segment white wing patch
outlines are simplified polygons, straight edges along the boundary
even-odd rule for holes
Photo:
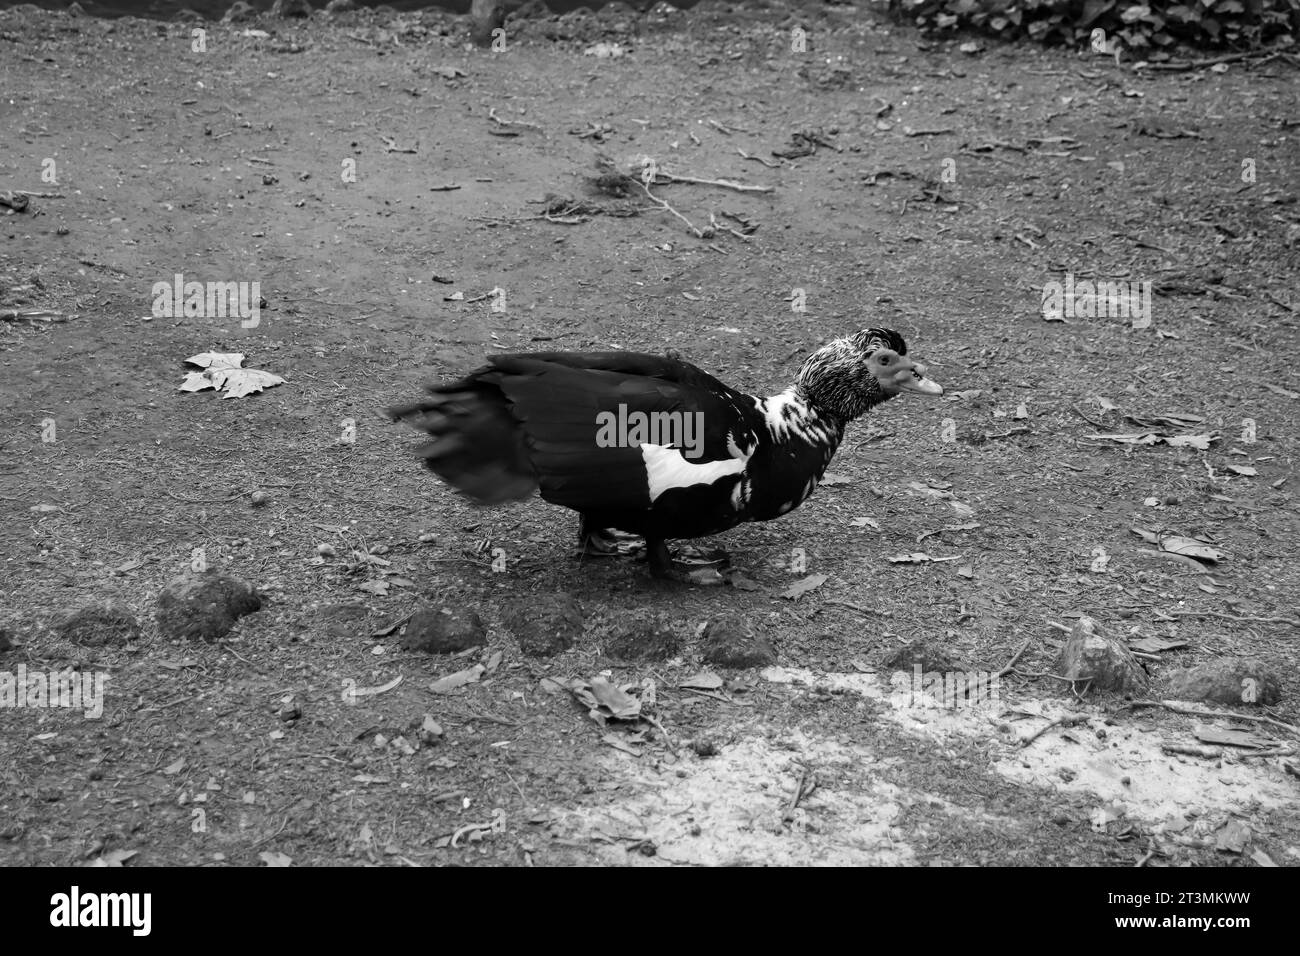
[[[652,504],[666,491],[677,488],[684,488],[702,484],[711,484],[726,476],[743,474],[750,458],[757,446],[756,441],[747,453],[728,435],[728,448],[732,457],[728,460],[695,463],[687,460],[677,448],[642,442],[640,447],[647,474],[650,500]]]

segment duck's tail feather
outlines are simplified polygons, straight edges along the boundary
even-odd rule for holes
[[[428,398],[409,405],[388,408],[387,413],[394,421],[402,421],[428,433],[434,439],[418,449],[428,468],[477,504],[492,505],[527,498],[538,489],[538,481],[528,456],[523,429],[513,416],[503,395],[494,386],[470,380],[448,388],[433,391]]]

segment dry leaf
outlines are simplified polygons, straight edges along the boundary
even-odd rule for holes
[[[869,527],[878,531],[881,529],[878,521],[869,517],[859,517],[852,519],[850,525],[854,527]]]
[[[1163,551],[1214,563],[1223,559],[1225,555],[1220,551],[1196,539],[1177,535],[1170,535],[1160,538],[1159,549]]]
[[[828,580],[828,575],[822,574],[813,574],[797,581],[781,593],[780,597],[796,600],[805,594],[819,587]]]
[[[265,863],[267,867],[290,867],[292,864],[292,858],[285,854],[272,851],[261,851],[258,856]]]
[[[471,667],[445,676],[431,683],[430,690],[434,693],[446,693],[470,683],[478,682],[481,676],[485,672],[485,668],[481,663]]]
[[[831,472],[825,472],[820,480],[819,485],[828,487],[833,486],[850,484],[855,480],[851,477]]]
[[[207,352],[193,356],[186,360],[186,364],[194,365],[204,370],[188,372],[185,380],[180,387],[181,391],[191,392],[213,389],[225,392],[223,399],[243,397],[286,382],[283,378],[262,370],[241,368],[245,356],[241,353],[223,353]]]

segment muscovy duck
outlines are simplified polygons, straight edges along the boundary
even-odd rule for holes
[[[743,522],[770,520],[793,510],[811,495],[842,439],[846,425],[875,406],[905,391],[940,396],[943,387],[925,377],[926,366],[908,359],[905,339],[892,329],[868,328],[824,346],[804,361],[793,386],[770,398],[746,396],[681,358],[629,352],[552,352],[490,356],[488,364],[453,384],[429,386],[430,398],[388,410],[389,416],[428,432],[435,439],[420,449],[428,468],[477,504],[490,505],[523,499],[540,490],[542,499],[580,512],[580,541],[589,554],[608,553],[614,548],[610,528],[645,537],[652,574],[690,583],[718,583],[720,575],[695,573],[671,559],[665,541],[717,534]]]

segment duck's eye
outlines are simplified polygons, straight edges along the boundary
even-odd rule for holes
[[[890,356],[886,355],[883,355],[878,358],[881,365],[890,365]]]

